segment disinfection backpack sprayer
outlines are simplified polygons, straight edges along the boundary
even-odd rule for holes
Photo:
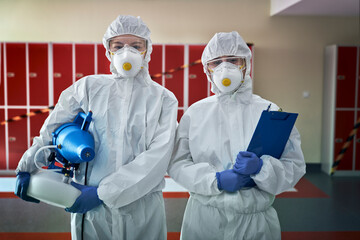
[[[31,174],[27,195],[54,206],[65,208],[71,207],[77,198],[82,192],[70,184],[74,173],[82,162],[89,162],[95,157],[94,144],[94,139],[88,131],[89,126],[92,119],[92,113],[91,111],[87,114],[80,112],[76,117],[73,122],[63,124],[53,132],[52,145],[42,147],[35,153],[34,162],[38,169],[37,171]],[[56,149],[50,155],[48,159],[53,165],[55,160],[56,161],[62,164],[64,168],[50,169],[44,169],[38,165],[38,155],[42,150],[50,148]]]

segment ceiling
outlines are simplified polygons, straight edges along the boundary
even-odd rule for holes
[[[360,16],[360,0],[271,0],[271,16],[280,15],[302,15],[325,16]]]

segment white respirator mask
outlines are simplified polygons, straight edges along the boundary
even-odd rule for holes
[[[243,71],[244,64],[243,66],[239,66],[232,64],[228,62],[223,62],[218,66],[211,71],[211,73],[212,79],[218,89],[223,93],[228,93],[237,90],[244,81],[243,78]]]
[[[131,78],[136,76],[138,72],[142,69],[143,61],[143,54],[147,51],[141,52],[140,52],[134,48],[126,45],[125,46],[114,53],[111,52],[112,58],[112,62],[115,68],[119,75],[123,77],[127,77]]]

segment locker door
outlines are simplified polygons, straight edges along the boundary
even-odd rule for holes
[[[357,47],[338,47],[338,54],[337,81],[336,92],[337,90],[336,103],[336,108],[355,108],[356,74],[357,63],[356,65],[357,59]]]
[[[72,72],[72,44],[68,44],[54,43],[53,46],[53,62],[54,94],[54,103],[56,104],[61,93],[64,90],[71,85],[73,81]]]
[[[184,70],[180,70],[172,72],[168,71],[175,69],[184,65],[184,45],[166,45],[165,48],[165,71],[170,73],[165,75],[165,87],[174,93],[177,99],[178,99],[179,107],[183,107],[184,105],[183,101],[184,91]]]
[[[29,75],[30,97],[30,105],[48,105],[48,43],[29,43]]]
[[[355,154],[355,170],[360,170],[360,130],[359,128],[355,137],[354,141],[356,141],[356,145],[355,149],[356,147]],[[357,111],[357,118],[359,118],[360,116],[360,111]]]
[[[106,51],[103,45],[104,44],[97,44],[97,62],[98,74],[110,74],[110,62],[107,58],[105,54],[105,50]]]
[[[45,120],[49,114],[47,113],[42,113],[34,116],[30,117],[30,143],[32,146],[33,142],[33,138],[39,136],[40,130]],[[31,111],[36,111],[41,109],[31,109]]]
[[[76,69],[76,81],[83,77],[87,76],[88,75],[93,75],[95,72],[95,57],[94,53],[95,49],[94,50],[95,46],[94,44],[76,44],[75,47],[75,53],[76,65],[75,63]]]
[[[3,56],[4,54],[4,50],[3,48],[4,44],[2,43],[0,43],[0,105],[4,105],[4,77],[3,79],[4,73],[4,60]],[[3,119],[0,120],[1,122]]]
[[[158,45],[154,44],[153,46],[153,50],[151,54],[151,60],[149,63],[149,71],[150,75],[154,81],[162,85],[162,62],[163,46],[159,44]]]
[[[189,106],[194,103],[208,96],[208,81],[206,75],[203,70],[203,66],[201,62],[197,64],[192,66],[189,66]],[[196,61],[201,59],[201,56],[203,51],[205,47],[205,45],[190,45],[189,48],[189,64],[193,63]]]
[[[337,157],[342,147],[349,135],[354,126],[354,111],[336,111],[335,122],[334,156],[334,162]],[[353,164],[353,144],[350,144],[350,145],[347,149],[338,167],[338,170],[352,170]]]
[[[5,140],[6,142],[5,135],[5,126],[7,125],[0,125],[0,170],[6,170],[6,157]],[[4,120],[5,118],[4,109],[0,109],[0,122]]]
[[[23,106],[27,104],[26,97],[26,47],[25,43],[6,43],[6,64],[7,70],[6,68],[7,80],[7,93],[8,105],[23,105]]]
[[[8,133],[9,155],[9,169],[11,170],[16,169],[18,163],[20,159],[24,153],[27,149],[27,122],[25,118],[21,120],[9,123],[8,124]],[[9,109],[8,111],[8,115],[9,119],[15,116],[22,115],[28,110],[24,109]]]

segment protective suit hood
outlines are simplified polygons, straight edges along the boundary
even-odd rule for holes
[[[222,32],[220,33],[216,33],[206,46],[203,52],[201,60],[204,67],[204,71],[207,75],[208,81],[210,81],[212,86],[211,91],[220,97],[224,95],[228,95],[231,93],[221,93],[211,79],[206,70],[206,63],[210,60],[223,56],[236,56],[245,58],[246,64],[246,70],[244,79],[244,83],[234,92],[236,99],[238,99],[242,102],[246,102],[251,99],[252,91],[252,80],[250,76],[251,62],[251,58],[252,56],[251,51],[242,37],[235,31],[227,33]]]
[[[109,52],[109,43],[111,38],[121,35],[131,34],[145,39],[147,40],[147,51],[145,57],[143,61],[143,67],[138,74],[144,73],[148,73],[148,64],[150,60],[150,56],[152,52],[152,42],[150,38],[151,33],[149,29],[145,23],[144,23],[140,17],[137,17],[125,15],[120,15],[110,24],[105,33],[103,37],[103,44],[106,50],[106,56],[109,60],[111,62],[110,66],[110,70],[114,75],[119,76],[112,62]]]

